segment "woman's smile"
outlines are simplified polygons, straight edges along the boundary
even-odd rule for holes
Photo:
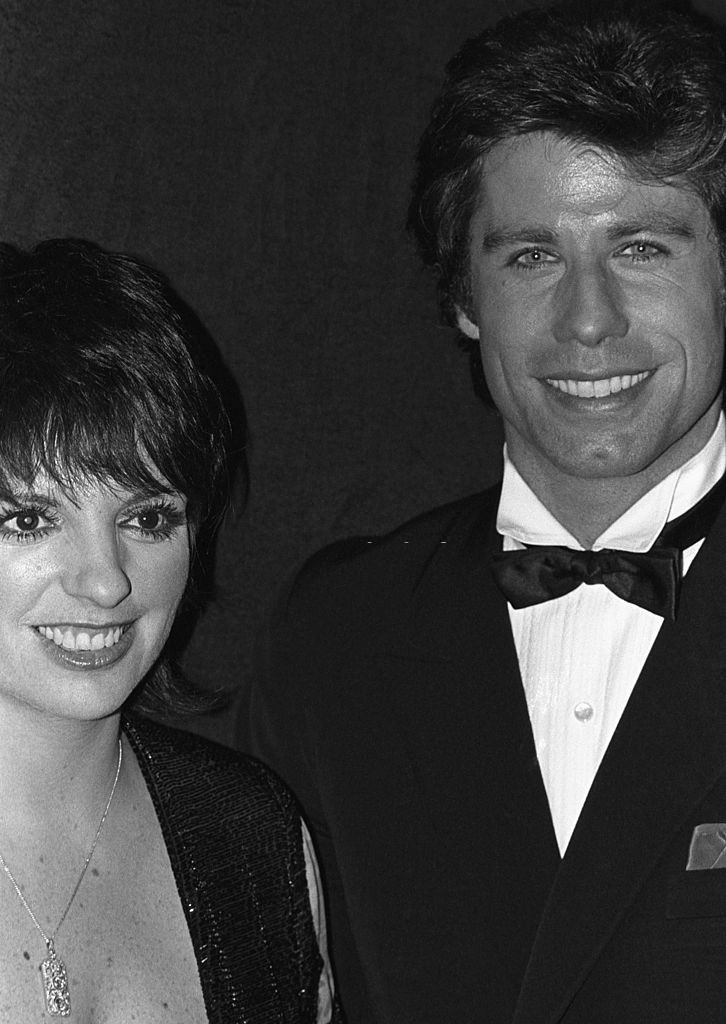
[[[118,643],[130,623],[118,624],[120,625],[97,626],[64,624],[60,625],[44,625],[36,627],[40,634],[66,650],[91,650],[95,651],[112,647]]]
[[[95,627],[63,625],[37,627],[37,632],[44,646],[45,651],[55,664],[74,670],[93,670],[106,668],[122,659],[128,652],[133,642],[133,623],[99,629]]]

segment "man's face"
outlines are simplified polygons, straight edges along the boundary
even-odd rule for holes
[[[718,418],[724,330],[723,285],[717,242],[707,209],[697,196],[673,184],[640,184],[617,162],[600,151],[540,132],[499,143],[485,160],[478,208],[471,228],[471,306],[459,314],[459,327],[470,337],[479,339],[487,384],[503,419],[510,456],[531,485],[566,477],[618,479],[644,472],[651,485],[685,461],[705,443]]]

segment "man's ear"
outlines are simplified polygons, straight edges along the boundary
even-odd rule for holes
[[[468,338],[472,340],[478,341],[480,337],[479,328],[457,305],[456,310],[457,325],[460,331]]]

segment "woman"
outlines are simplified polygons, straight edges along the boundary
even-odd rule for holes
[[[319,946],[324,946],[314,864],[292,797],[263,766],[192,736],[161,727],[127,711],[142,702],[168,700],[175,689],[161,655],[187,586],[199,534],[216,517],[225,483],[229,426],[218,391],[204,368],[206,347],[200,329],[159,277],[136,260],[75,240],[53,240],[27,253],[0,245],[0,868],[0,1020],[17,1022],[65,1015],[78,1022],[319,1022],[338,1019]]]

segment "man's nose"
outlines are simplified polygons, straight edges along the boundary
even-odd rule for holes
[[[555,311],[553,331],[557,340],[563,342],[576,341],[585,346],[596,346],[607,339],[624,337],[630,327],[621,287],[607,267],[595,265],[569,267],[558,284],[555,296]]]
[[[63,570],[63,587],[69,595],[104,608],[116,608],[131,592],[131,582],[124,563],[123,551],[115,532],[104,533],[80,538],[68,548],[66,563]]]

